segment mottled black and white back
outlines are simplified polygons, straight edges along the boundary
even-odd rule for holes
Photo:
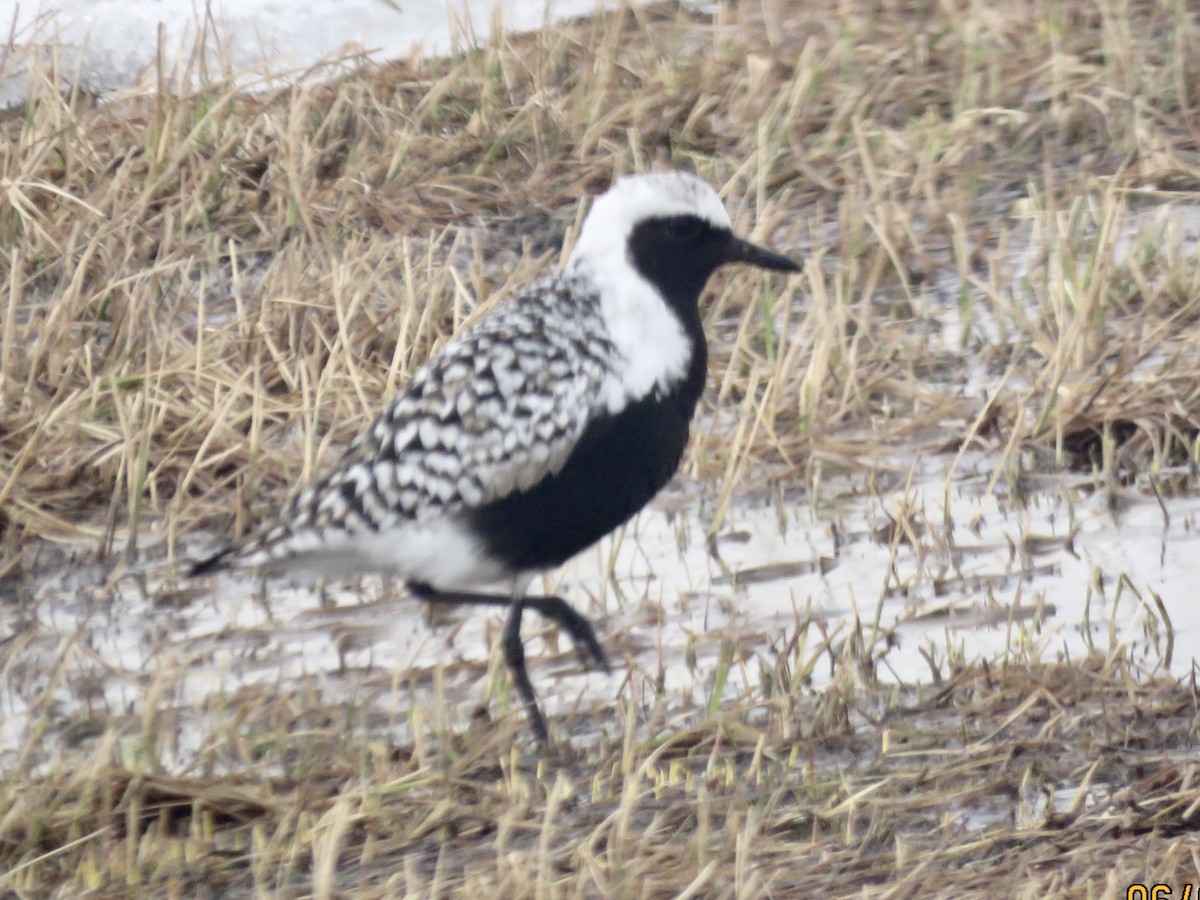
[[[422,601],[511,605],[504,641],[506,657],[541,741],[548,735],[525,671],[519,632],[522,606],[531,605],[567,629],[586,658],[607,665],[590,624],[559,598],[524,598],[533,576],[560,564],[628,520],[670,480],[683,456],[690,421],[705,382],[707,354],[698,306],[701,291],[714,269],[733,261],[781,271],[797,271],[792,260],[736,238],[720,198],[706,183],[687,173],[661,173],[622,178],[594,203],[564,269],[529,286],[450,341],[409,383],[322,480],[296,495],[279,516],[257,532],[195,566],[197,576],[233,566],[327,578],[379,571],[398,575]],[[501,584],[504,595],[470,593],[468,589]]]

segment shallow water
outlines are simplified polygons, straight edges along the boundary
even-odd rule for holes
[[[159,57],[164,61],[163,79],[172,84],[177,78],[196,85],[199,58],[210,72],[239,72],[241,84],[258,84],[314,75],[338,57],[352,64],[362,57],[380,62],[421,52],[440,55],[487,38],[497,23],[505,30],[528,31],[548,22],[588,15],[605,6],[597,0],[344,0],[244,0],[238,2],[174,0],[25,0],[2,19],[15,49],[7,65],[0,54],[0,109],[23,101],[29,89],[30,64],[37,57],[45,67],[54,59],[66,81],[100,94],[142,84],[154,85]]]
[[[811,661],[813,683],[825,681],[857,621],[882,680],[926,681],[953,660],[1074,658],[1120,645],[1150,668],[1165,664],[1169,648],[1163,610],[1169,610],[1174,630],[1173,672],[1188,670],[1200,631],[1200,617],[1192,600],[1200,569],[1200,497],[1164,500],[1127,495],[1117,503],[1079,479],[1048,480],[1025,505],[986,491],[988,467],[963,465],[946,481],[947,458],[934,458],[890,492],[862,494],[852,478],[828,484],[816,503],[795,490],[736,504],[711,543],[702,498],[716,493],[700,485],[677,486],[618,535],[566,565],[546,589],[562,593],[596,622],[614,664],[613,675],[583,671],[565,637],[557,639],[531,615],[527,632],[530,672],[550,716],[574,709],[603,708],[632,687],[641,698],[661,692],[665,707],[687,717],[707,704],[724,646],[734,650],[725,697],[760,691],[762,674],[785,656],[795,665]],[[155,716],[161,764],[182,767],[216,734],[233,698],[260,691],[264,699],[302,689],[313,700],[336,705],[352,697],[396,741],[408,737],[410,711],[460,724],[486,696],[502,614],[457,609],[431,626],[421,605],[378,578],[328,588],[324,607],[315,591],[272,584],[266,597],[257,583],[225,576],[192,585],[167,580],[153,565],[108,582],[100,567],[75,568],[43,581],[25,603],[0,607],[0,627],[10,638],[0,694],[0,751],[10,758],[35,743],[44,762],[116,724],[136,734],[141,716]]]

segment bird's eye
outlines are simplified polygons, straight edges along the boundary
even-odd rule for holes
[[[701,237],[706,227],[702,220],[694,216],[675,216],[664,220],[664,230],[667,236],[672,240],[679,243],[692,243]]]

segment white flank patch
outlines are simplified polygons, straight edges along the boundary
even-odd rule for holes
[[[438,516],[406,522],[379,533],[361,532],[351,534],[341,530],[327,531],[313,547],[307,547],[296,556],[272,561],[267,567],[274,573],[290,575],[304,579],[348,577],[377,572],[429,583],[441,589],[480,587],[511,579],[512,575],[486,554],[479,542],[464,526],[451,517]]]

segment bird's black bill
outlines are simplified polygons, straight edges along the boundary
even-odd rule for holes
[[[234,547],[228,547],[211,556],[192,565],[188,573],[188,577],[198,577],[214,573],[226,568],[228,558],[234,554]]]
[[[726,248],[725,263],[741,263],[768,270],[790,272],[801,272],[801,266],[787,256],[771,251],[737,237],[731,237]]]

